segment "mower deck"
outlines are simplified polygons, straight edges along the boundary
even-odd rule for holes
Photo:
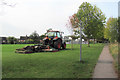
[[[33,46],[27,46],[23,48],[19,49],[16,49],[15,53],[29,54],[30,53],[44,52],[56,52],[60,50],[50,47],[52,46],[46,45],[35,45]]]
[[[51,49],[42,49],[42,51],[47,52],[57,52],[59,50],[57,49],[53,49],[55,48]]]

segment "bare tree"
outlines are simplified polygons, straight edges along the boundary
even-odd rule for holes
[[[70,16],[67,24],[66,25],[67,28],[70,34],[69,38],[70,36],[72,40],[71,41],[71,49],[73,49],[73,42],[74,34],[74,30],[73,25],[74,27],[73,22],[73,16]]]

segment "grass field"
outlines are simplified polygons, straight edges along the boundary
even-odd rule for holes
[[[96,63],[101,52],[103,48],[104,44],[91,44],[91,47],[87,47],[87,44],[83,44],[82,47],[82,58],[84,62],[83,64],[79,62],[79,55],[80,50],[79,49],[79,45],[74,45],[74,49],[72,50],[70,50],[70,45],[67,45],[67,50],[62,50],[58,52],[44,52],[38,53],[26,54],[22,54],[14,53],[16,48],[20,48],[25,46],[29,44],[16,44],[12,45],[8,44],[4,44],[3,46],[2,44],[2,77],[5,78],[88,78],[92,77],[92,74]]]

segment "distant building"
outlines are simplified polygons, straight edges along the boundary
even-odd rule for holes
[[[0,44],[6,44],[7,42],[7,38],[5,37],[0,37]]]
[[[27,36],[20,36],[19,42],[24,42],[28,39],[30,38]]]

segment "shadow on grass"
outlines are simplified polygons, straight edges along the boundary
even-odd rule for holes
[[[75,61],[76,64],[87,64],[89,62],[84,60],[80,61],[79,59],[79,61]]]

